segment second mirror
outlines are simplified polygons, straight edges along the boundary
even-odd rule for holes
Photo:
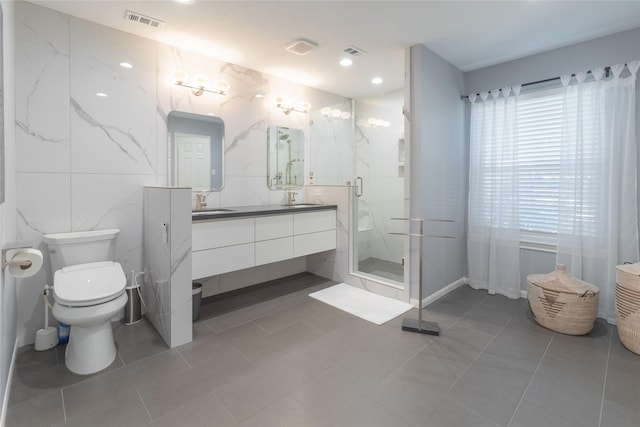
[[[304,183],[304,134],[302,130],[298,129],[279,126],[273,126],[269,128],[268,137],[268,187],[273,190],[284,189],[292,189],[301,188]]]

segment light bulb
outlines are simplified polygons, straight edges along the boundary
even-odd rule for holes
[[[320,109],[321,114],[328,117],[329,116],[331,115],[331,108],[329,107],[322,107],[324,108]]]

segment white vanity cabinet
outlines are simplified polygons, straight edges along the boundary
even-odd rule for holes
[[[255,217],[255,265],[261,265],[293,258],[293,251],[294,245],[293,234],[294,214],[282,214],[284,215],[263,216]]]
[[[201,221],[192,223],[192,279],[202,278],[255,266],[254,253],[254,218],[239,218],[237,219],[224,219],[212,221]]]
[[[273,213],[262,213],[251,216],[201,220],[192,222],[193,261],[192,278],[197,279],[308,255],[314,253],[336,249],[336,209],[325,209],[301,212]]]
[[[303,256],[336,248],[336,211],[332,210],[328,211],[307,212],[294,214],[294,250],[293,257]]]

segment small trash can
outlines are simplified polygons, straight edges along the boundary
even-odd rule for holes
[[[127,303],[125,304],[125,308],[124,325],[132,325],[137,323],[141,321],[142,317],[141,307],[140,286],[138,285],[130,285],[125,288],[126,293],[128,297]]]
[[[200,316],[200,312],[202,296],[202,283],[196,282],[192,282],[192,320],[197,321]]]

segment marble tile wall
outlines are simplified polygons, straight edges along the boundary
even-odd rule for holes
[[[282,203],[285,192],[268,190],[266,183],[266,142],[268,125],[280,125],[304,129],[309,158],[305,170],[313,170],[316,180],[343,180],[352,175],[352,165],[346,163],[338,167],[325,156],[346,157],[351,151],[350,126],[312,119],[316,114],[292,113],[288,115],[272,106],[276,96],[308,100],[317,111],[324,106],[351,105],[348,99],[282,80],[268,75],[91,23],[26,2],[17,2],[16,8],[16,134],[17,240],[30,242],[44,250],[42,234],[116,227],[122,230],[117,242],[117,258],[126,272],[142,270],[143,264],[143,187],[168,185],[166,120],[169,112],[175,110],[220,116],[225,122],[225,184],[223,190],[209,194],[209,207]],[[42,286],[53,279],[47,262],[41,272],[23,283],[18,292],[18,320],[20,345],[32,343],[36,332],[43,324]],[[196,98],[188,89],[172,85],[168,78],[179,68],[193,75],[204,74],[211,80],[222,78],[231,84],[229,96],[206,94]],[[125,60],[135,67],[127,70],[118,65]],[[294,271],[302,268],[296,260]],[[332,147],[331,151],[312,147]]]

